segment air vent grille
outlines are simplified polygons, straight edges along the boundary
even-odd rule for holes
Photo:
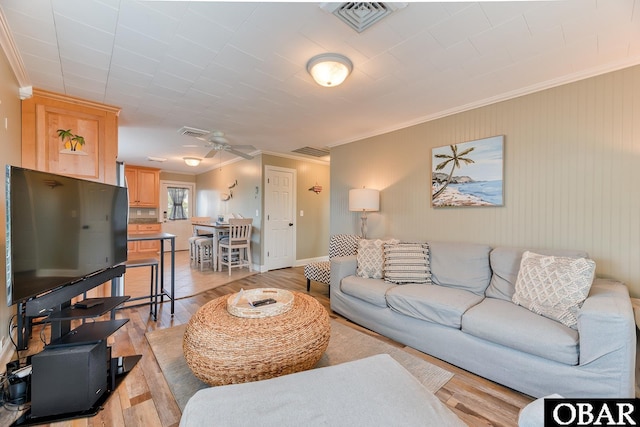
[[[361,2],[360,2],[348,2],[344,3],[325,3],[320,7],[332,13],[356,31],[360,33],[396,10],[405,7],[406,3]]]
[[[328,150],[324,149],[317,148],[311,147],[304,147],[291,151],[300,154],[307,155],[315,157],[324,157],[329,155],[330,153]]]
[[[206,135],[210,133],[209,131],[190,127],[184,126],[178,130],[178,134],[186,136],[195,137],[201,137]]]

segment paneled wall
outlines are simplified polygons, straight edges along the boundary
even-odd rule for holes
[[[0,157],[4,175],[4,168],[6,164],[21,166],[21,104],[19,96],[19,86],[3,50],[0,48],[0,124]],[[9,336],[9,321],[11,316],[15,311],[15,307],[7,307],[6,300],[6,276],[2,273],[3,281],[0,291],[0,335],[3,345],[0,349],[0,366],[4,366],[13,354],[13,348]],[[6,238],[6,223],[5,201],[6,190],[4,180],[0,192],[0,242],[0,257],[6,260],[6,248],[4,243]]]
[[[640,297],[640,123],[640,65],[424,123],[383,135],[335,147],[331,151],[331,233],[359,232],[359,213],[348,212],[348,189],[364,186],[381,190],[381,212],[369,214],[369,237],[391,236],[410,241],[438,240],[480,242],[493,245],[522,246],[530,248],[566,248],[587,250],[597,264],[597,275],[616,278],[627,283],[633,296]],[[431,208],[430,201],[431,148],[488,137],[504,134],[504,207]]]

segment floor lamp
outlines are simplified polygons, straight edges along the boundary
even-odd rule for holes
[[[362,212],[361,219],[361,236],[363,239],[367,237],[367,212],[379,211],[379,192],[378,190],[362,188],[363,189],[353,189],[349,191],[349,210]]]

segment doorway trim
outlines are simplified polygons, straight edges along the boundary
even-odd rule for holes
[[[178,187],[189,188],[190,194],[190,201],[189,212],[187,221],[191,229],[191,223],[190,218],[195,216],[196,208],[196,182],[184,181],[162,180],[159,183],[159,190],[160,192],[159,197],[158,220],[164,232],[165,225],[168,221],[164,216],[164,212],[166,211],[168,199],[167,196],[167,187]],[[171,251],[169,247],[165,247],[165,252]],[[183,251],[184,249],[184,243],[182,242]],[[178,247],[177,242],[175,247]],[[186,233],[186,226],[185,231]]]

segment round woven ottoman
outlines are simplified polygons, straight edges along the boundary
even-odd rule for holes
[[[202,306],[193,316],[188,323],[183,340],[183,351],[187,364],[198,379],[212,386],[247,382],[261,380],[309,369],[318,362],[328,345],[330,334],[330,326],[328,313],[318,301],[307,295],[293,291],[294,297],[293,306],[287,312],[270,317],[260,318],[244,318],[231,315],[226,308],[228,296],[219,297]]]

